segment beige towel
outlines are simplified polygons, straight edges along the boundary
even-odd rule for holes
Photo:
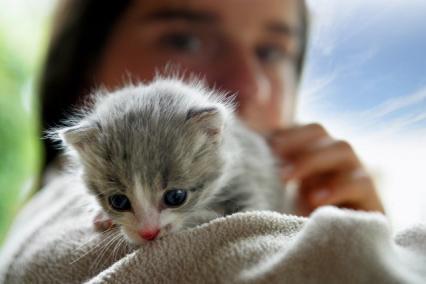
[[[9,283],[233,283],[426,283],[426,225],[420,225],[393,237],[386,219],[380,214],[356,212],[329,207],[320,208],[309,219],[269,212],[248,212],[217,219],[207,224],[153,241],[140,248],[127,247],[114,231],[102,234],[94,231],[92,224],[93,212],[88,212],[86,204],[93,202],[78,184],[62,179],[55,182],[38,194],[19,216],[0,255],[0,282]]]

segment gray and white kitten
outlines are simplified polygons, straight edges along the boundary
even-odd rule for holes
[[[90,192],[95,195],[104,211],[121,230],[129,241],[136,244],[209,221],[217,217],[240,211],[264,209],[282,211],[283,191],[276,172],[273,158],[264,140],[246,127],[235,117],[232,101],[223,94],[208,89],[198,81],[184,82],[176,78],[158,78],[149,84],[131,85],[111,93],[100,93],[95,96],[93,108],[85,113],[71,126],[60,129],[57,133],[65,146],[76,160],[83,179]]]

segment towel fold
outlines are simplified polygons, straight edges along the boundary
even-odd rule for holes
[[[328,207],[319,208],[309,218],[305,218],[264,211],[238,213],[224,218],[219,218],[201,226],[170,235],[137,248],[127,244],[116,229],[103,233],[95,232],[92,223],[93,213],[90,204],[94,201],[80,184],[68,179],[59,179],[38,194],[22,211],[10,233],[0,255],[0,282],[5,283],[221,283],[426,283],[426,225],[420,224],[393,236],[386,219],[382,214],[358,212]]]

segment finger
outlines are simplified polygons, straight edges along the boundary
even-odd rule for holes
[[[289,156],[298,154],[302,150],[315,141],[328,136],[327,132],[321,125],[317,124],[308,124],[310,125],[294,127],[277,131],[269,137],[267,141],[268,141],[271,147],[274,152],[281,156]]]
[[[338,175],[324,183],[319,183],[316,188],[301,191],[304,200],[312,210],[318,207],[326,205],[332,205],[360,210],[385,212],[379,198],[375,190],[371,179],[363,169],[359,169],[348,174],[342,174]]]
[[[334,180],[337,174],[333,173],[334,174],[328,174],[316,175],[306,178],[299,182],[297,197],[297,204],[298,214],[305,216],[309,216],[310,213],[317,208],[316,204],[311,201],[313,193],[322,189],[327,190],[330,188],[330,180]],[[324,193],[328,195],[328,192]],[[321,195],[323,193],[318,193]]]
[[[341,172],[355,169],[360,167],[360,162],[357,158],[351,147],[347,142],[341,141],[332,141],[326,144],[324,142],[320,145],[312,148],[304,153],[293,162],[291,167],[285,167],[281,170],[282,178],[285,180],[289,180],[293,179],[298,180],[302,180],[314,176],[322,174]]]
[[[301,191],[301,194],[306,194],[307,196],[311,190],[316,189],[320,187],[327,187],[330,182],[330,180],[334,180],[338,174],[334,173],[326,173],[324,174],[316,175],[306,178],[299,182],[299,191]]]
[[[321,185],[321,187],[309,191],[308,196],[310,205],[313,207],[317,207],[327,205],[337,205],[350,204],[357,203],[365,194],[365,190],[370,188],[370,179],[365,175],[360,175],[355,173],[351,175],[346,174],[338,176],[328,181],[327,184]]]

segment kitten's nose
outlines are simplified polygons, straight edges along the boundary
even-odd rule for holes
[[[159,229],[154,229],[156,230],[139,230],[138,233],[140,237],[146,240],[151,241],[149,240],[154,240],[158,235],[160,231]]]

